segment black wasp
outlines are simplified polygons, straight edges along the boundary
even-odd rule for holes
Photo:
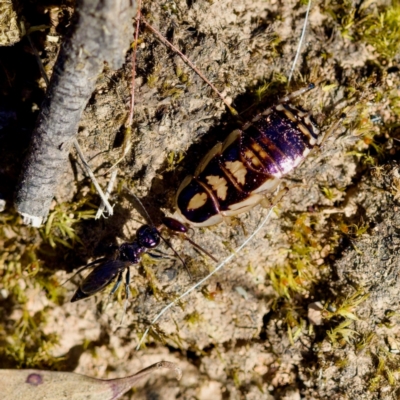
[[[114,285],[110,292],[110,296],[116,292],[123,280],[123,274],[125,271],[125,288],[126,300],[129,295],[130,271],[130,266],[139,264],[143,254],[158,246],[162,240],[173,250],[175,254],[181,261],[186,268],[185,263],[179,255],[166,240],[161,234],[161,229],[166,228],[174,233],[180,234],[195,247],[209,256],[215,261],[217,261],[214,257],[201,247],[194,242],[187,236],[188,228],[176,219],[165,217],[162,219],[163,225],[156,227],[152,224],[145,224],[138,228],[134,241],[130,243],[124,243],[119,247],[116,259],[99,259],[85,266],[76,272],[77,274],[85,269],[94,267],[93,269],[84,279],[72,297],[71,303],[91,296],[99,292],[115,281]],[[148,220],[152,221],[140,201],[135,196],[136,200],[141,206]]]

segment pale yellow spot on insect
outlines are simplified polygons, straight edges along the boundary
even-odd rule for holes
[[[244,154],[248,160],[251,160],[251,162],[255,167],[259,167],[261,164],[257,157],[254,154],[251,150],[246,150]]]
[[[188,205],[188,210],[193,210],[197,209],[201,207],[206,203],[207,199],[207,194],[204,192],[200,193],[198,193],[194,196],[193,196]]]
[[[233,162],[229,161],[225,163],[225,166],[232,174],[241,185],[245,185],[245,177],[247,173],[247,171],[245,167],[241,161],[235,161]]]
[[[312,140],[313,138],[310,133],[310,131],[307,127],[300,123],[298,123],[298,127],[301,131],[307,138]],[[315,143],[315,140],[314,141]]]
[[[285,109],[284,108],[284,112],[287,117],[292,121],[295,122],[297,121],[295,116],[294,115],[294,114],[289,111]]]
[[[251,146],[254,151],[263,159],[267,159],[269,157],[267,152],[257,143],[252,143]]]
[[[207,176],[206,178],[208,183],[216,193],[218,198],[222,200],[225,200],[227,195],[227,189],[228,191],[227,183],[226,179],[218,176]]]
[[[258,152],[262,151],[262,147],[257,143],[252,143],[251,146],[252,147],[254,151]]]

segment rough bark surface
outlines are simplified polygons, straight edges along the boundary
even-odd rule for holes
[[[96,81],[106,62],[114,69],[120,68],[125,59],[125,54],[133,37],[132,17],[135,11],[131,0],[82,0],[78,3],[70,34],[63,43],[53,73],[46,97],[43,103],[21,178],[21,183],[16,196],[16,207],[19,213],[40,225],[47,215],[58,184],[63,173],[72,142],[78,130],[78,125],[85,107],[95,87]]]

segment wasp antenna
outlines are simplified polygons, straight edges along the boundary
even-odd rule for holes
[[[171,248],[171,249],[178,258],[179,258],[187,272],[189,276],[190,280],[192,280],[192,276],[190,271],[187,266],[185,262],[179,254],[167,240],[160,234],[161,239],[165,242],[167,246]]]
[[[124,185],[123,188],[128,194],[132,196],[140,207],[144,215],[143,215],[146,220],[147,218],[148,223],[150,223],[153,227],[154,225],[154,224],[151,218],[146,209],[141,201],[128,187]]]
[[[125,279],[125,299],[124,303],[123,312],[120,322],[115,331],[115,332],[121,327],[122,327],[126,314],[126,312],[129,300],[129,296],[130,272],[130,268],[128,267],[126,272]]]
[[[217,262],[219,261],[211,254],[195,242],[188,236],[185,234],[184,236],[186,240],[188,240],[195,248],[204,253],[214,261]]]

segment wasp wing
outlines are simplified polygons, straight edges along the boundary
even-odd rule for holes
[[[130,263],[125,261],[117,260],[110,260],[95,268],[83,281],[80,286],[81,290],[85,293],[89,295],[94,294],[107,286],[117,277],[119,273],[123,271]]]
[[[110,284],[118,275],[120,273],[132,263],[124,261],[118,260],[109,260],[94,268],[90,273],[83,281],[80,286],[72,297],[71,302],[73,302],[90,296],[100,291]]]

